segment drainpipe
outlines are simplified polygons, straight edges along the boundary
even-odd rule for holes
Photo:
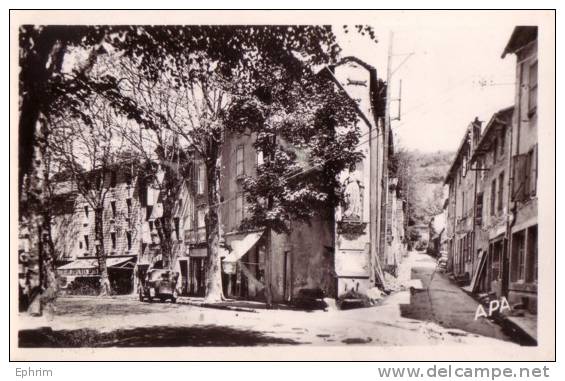
[[[508,296],[510,277],[510,254],[512,250],[512,235],[511,231],[516,221],[516,202],[512,202],[513,185],[514,181],[513,162],[513,157],[512,153],[513,149],[513,141],[514,129],[513,123],[510,124],[510,145],[508,151],[508,185],[507,206],[508,214],[506,221],[506,250],[503,251],[503,258],[502,287],[501,292],[502,296],[506,297]],[[518,100],[515,112],[517,115],[516,125],[517,129],[516,134],[516,155],[519,154],[521,122],[521,107],[522,95],[521,84],[518,80]],[[520,72],[519,78],[522,77]],[[511,203],[513,204],[511,209]],[[519,69],[521,72],[522,68]]]
[[[475,254],[476,244],[475,246],[476,240],[476,223],[477,201],[477,191],[478,175],[479,171],[475,171],[474,188],[474,198],[472,218],[472,238],[473,236],[472,245],[472,251],[471,255],[472,263],[471,275],[471,279],[473,279],[473,274],[475,270]]]

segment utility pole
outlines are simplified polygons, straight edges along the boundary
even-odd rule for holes
[[[386,259],[388,215],[388,164],[389,144],[390,122],[391,124],[390,115],[391,87],[392,65],[393,41],[394,33],[390,30],[389,37],[389,42],[387,60],[386,93],[385,112],[385,116],[383,136],[384,147],[383,158],[383,176],[382,180],[383,192],[381,200],[381,250],[382,258]]]

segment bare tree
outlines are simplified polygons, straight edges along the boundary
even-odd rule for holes
[[[120,117],[104,98],[95,95],[83,101],[83,110],[80,118],[74,115],[54,120],[51,129],[50,144],[53,154],[53,160],[58,162],[59,166],[67,173],[82,199],[94,212],[94,224],[95,252],[98,262],[98,267],[100,275],[100,295],[108,295],[112,293],[106,262],[106,252],[104,244],[104,210],[106,197],[110,188],[109,183],[117,165],[121,159],[124,149],[123,139],[116,135],[116,126],[122,122]]]

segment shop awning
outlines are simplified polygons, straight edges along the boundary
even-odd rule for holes
[[[98,275],[98,260],[95,258],[83,259],[79,259],[57,268],[57,270],[63,275]],[[106,261],[107,268],[133,268],[130,265],[135,258],[135,256],[127,256],[129,257],[107,258]]]
[[[232,249],[226,256],[223,260],[225,262],[236,262],[242,258],[251,248],[253,248],[263,235],[264,231],[257,231],[259,232],[248,233],[242,236],[235,237],[230,240],[228,237],[228,242]]]

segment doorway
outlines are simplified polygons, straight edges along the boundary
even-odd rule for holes
[[[205,296],[205,280],[206,262],[206,258],[200,257],[194,257],[189,259],[189,269],[188,296]]]
[[[189,287],[188,260],[179,260],[180,271],[181,275],[181,295],[186,296],[188,295],[189,291]]]

